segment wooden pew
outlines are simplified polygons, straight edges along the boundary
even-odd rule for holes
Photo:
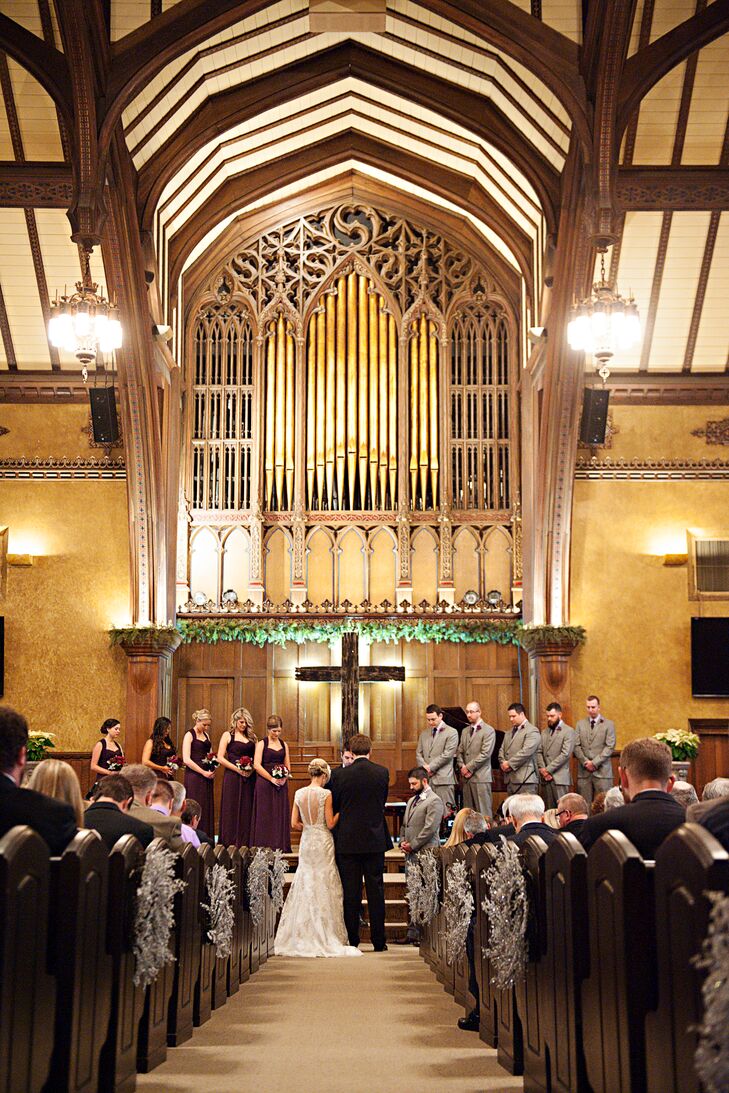
[[[589,970],[589,932],[587,902],[587,854],[573,834],[564,833],[550,845],[544,859],[545,927],[548,939],[542,988],[544,1020],[543,1025],[547,1048],[551,1093],[589,1093],[584,1054],[582,1020],[582,984]]]
[[[144,850],[134,836],[128,835],[121,838],[115,845],[109,855],[108,911],[107,922],[107,947],[111,960],[111,1008],[107,1037],[101,1048],[99,1068],[99,1093],[120,1093],[133,1090],[136,1086],[138,1034],[139,1022],[144,1003],[144,992],[134,985],[135,962],[133,947],[136,902],[135,898],[144,861]]]
[[[436,850],[436,855],[438,862],[440,890],[439,908],[434,920],[435,934],[435,970],[438,981],[445,986],[447,981],[445,941],[445,917],[443,908],[445,887],[445,861],[444,852],[441,848]]]
[[[442,980],[446,991],[455,997],[455,965],[449,963],[447,948],[445,941],[446,927],[447,929],[445,910],[443,909],[440,914],[442,926],[440,933],[442,940],[441,950],[442,954]],[[445,899],[448,872],[455,859],[455,852],[457,848],[445,848],[441,850],[443,907]]]
[[[246,887],[247,868],[250,852],[247,848],[241,847],[238,852],[240,863],[240,897],[241,919],[241,957],[240,980],[241,984],[248,981],[252,972],[252,939],[253,935],[251,918],[248,903]]]
[[[644,1093],[646,1088],[645,1015],[655,1004],[656,950],[653,875],[653,863],[644,862],[636,849],[621,832],[611,831],[601,837],[589,853],[587,866],[588,912],[590,935],[590,972],[582,987],[584,1043],[590,1047],[586,1052],[587,1075],[594,1093]]]
[[[467,1013],[471,1011],[476,1001],[471,998],[468,988],[469,969],[465,950],[458,958],[453,967],[454,996],[458,1005],[463,1006]],[[466,863],[468,856],[469,848],[458,844],[453,850],[453,863],[460,861]],[[470,876],[470,868],[468,871]]]
[[[0,1092],[11,1093],[22,1090],[28,1093],[40,1093],[47,1078],[52,1054],[55,1007],[55,982],[47,971],[50,869],[48,846],[43,839],[28,827],[15,827],[0,840]]]
[[[173,966],[172,987],[168,1007],[167,1032],[167,1043],[169,1047],[178,1046],[191,1038],[193,1030],[193,1012],[195,988],[198,980],[201,950],[201,933],[199,924],[200,882],[200,860],[196,848],[186,843],[177,857],[176,877],[185,883],[185,888],[175,896],[175,914],[176,926],[174,944],[175,962]]]
[[[165,1061],[167,1053],[167,1040],[170,998],[172,994],[175,974],[175,963],[167,963],[160,971],[155,981],[147,987],[139,1027],[137,1051],[137,1068],[140,1073],[147,1073]],[[177,947],[178,920],[175,919],[169,942],[170,950],[173,954]],[[147,850],[147,854],[154,847],[167,849],[166,843],[160,839],[154,839]],[[179,870],[178,862],[175,870]]]
[[[217,1010],[227,1002],[228,994],[228,978],[230,957],[221,958],[215,953],[212,980],[212,1009]],[[223,846],[217,845],[214,850],[214,864],[223,866],[228,873],[231,869],[231,861],[229,851]],[[206,894],[203,902],[208,902]]]
[[[655,867],[655,920],[658,980],[658,1007],[646,1017],[646,1050],[648,1073],[648,1093],[694,1093],[699,1084],[692,1064],[697,1042],[696,1028],[700,1025],[703,1014],[701,990],[705,972],[695,966],[694,958],[701,950],[707,931],[711,906],[706,895],[707,891],[729,892],[729,855],[707,830],[695,824],[686,824],[667,838],[657,853]]]
[[[476,964],[476,975],[480,996],[480,1026],[479,1033],[481,1040],[491,1048],[496,1048],[497,1042],[498,1014],[497,992],[491,981],[491,969],[489,959],[483,954],[488,936],[487,925],[482,906],[482,902],[486,894],[487,888],[484,878],[494,859],[496,848],[487,844],[479,847],[474,866],[475,880],[475,898],[477,913],[474,941]]]
[[[60,858],[51,859],[50,906],[53,910],[52,928],[49,932],[50,968],[55,978],[55,1010],[54,1045],[46,1090],[50,1093],[97,1093],[100,1050],[108,1031],[111,1000],[110,958],[106,949],[109,857],[106,846],[94,831],[78,832]]]
[[[232,950],[228,965],[227,992],[230,997],[238,992],[242,977],[243,944],[244,940],[243,931],[242,883],[243,867],[241,856],[237,847],[231,845],[228,849],[233,877],[232,878],[235,886],[233,939]]]
[[[201,901],[204,901],[205,884],[207,872],[215,862],[213,850],[209,845],[203,845],[198,849],[199,869],[200,873],[199,886],[200,899],[198,903],[198,929],[201,940],[201,952],[197,978],[194,992],[193,1015],[193,1024],[198,1027],[205,1023],[211,1016],[212,1004],[212,980],[215,957],[214,947],[207,937],[207,913],[201,909]]]
[[[529,836],[522,849],[529,906],[529,916],[527,929],[528,957],[524,980],[516,986],[516,1002],[523,1035],[524,1093],[550,1093],[549,1071],[544,1028],[544,1002],[548,941],[546,925],[544,857],[548,845],[538,836]]]

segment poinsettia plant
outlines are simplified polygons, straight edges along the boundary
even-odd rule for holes
[[[693,760],[697,755],[701,739],[696,734],[684,729],[671,729],[664,732],[654,734],[655,738],[667,744],[671,750],[674,762]]]
[[[29,731],[26,748],[27,756],[27,761],[32,762],[43,761],[47,756],[48,750],[55,748],[56,735],[52,733],[40,731]]]

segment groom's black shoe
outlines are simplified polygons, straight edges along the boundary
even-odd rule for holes
[[[478,1032],[480,1027],[480,1015],[478,1011],[472,1010],[466,1017],[458,1019],[457,1024],[459,1029],[466,1031],[474,1031]]]
[[[374,947],[374,951],[377,952],[383,952],[388,950],[388,947],[386,943],[379,947]]]

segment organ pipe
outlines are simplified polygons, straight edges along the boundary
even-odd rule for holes
[[[266,394],[264,467],[265,489],[265,504],[268,509],[280,509],[292,507],[295,457],[295,413],[294,408],[295,342],[290,323],[280,314],[275,321],[271,321],[267,327],[265,350],[266,370],[265,382]],[[310,471],[311,459],[307,448],[307,476]]]
[[[423,314],[411,325],[409,351],[410,371],[410,456],[409,463],[412,506],[419,508],[437,504],[439,469],[438,440],[438,379],[439,347],[436,324]]]
[[[336,370],[337,380],[336,403],[336,484],[338,507],[343,507],[346,443],[346,374],[348,341],[347,336],[347,280],[343,277],[338,280],[336,337]],[[334,504],[332,498],[330,505]]]
[[[275,330],[275,324],[271,322],[268,328],[268,338],[266,348],[266,428],[264,465],[265,475],[266,507],[271,508],[274,482],[275,414],[275,399],[276,359],[275,355],[276,347],[274,336]]]

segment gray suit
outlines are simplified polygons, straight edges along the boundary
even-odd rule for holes
[[[537,792],[538,772],[536,759],[542,738],[537,727],[525,720],[521,726],[506,731],[499,753],[499,760],[508,762],[512,769],[504,775],[509,795],[520,792]]]
[[[414,796],[407,802],[400,834],[402,842],[408,842],[413,850],[406,854],[405,871],[407,873],[409,861],[423,848],[439,846],[440,825],[445,811],[443,801],[432,789]],[[412,942],[420,937],[419,927],[409,920],[407,936]]]
[[[494,749],[496,737],[494,728],[480,719],[476,726],[467,726],[462,732],[457,757],[457,767],[465,766],[472,772],[471,777],[462,779],[463,805],[479,812],[485,816],[492,816],[492,799],[491,786],[492,778],[491,757]]]
[[[458,749],[459,739],[457,730],[441,722],[435,734],[428,728],[421,733],[416,750],[416,765],[430,767],[429,784],[447,809],[449,805],[455,809],[455,775],[453,762]]]
[[[561,721],[554,729],[547,728],[541,732],[541,742],[537,758],[539,768],[545,768],[553,777],[552,781],[545,781],[540,774],[539,790],[547,809],[556,807],[559,797],[568,792],[572,782],[570,766],[570,758],[574,750],[576,734],[575,730]]]
[[[611,757],[616,744],[616,735],[614,722],[599,715],[592,726],[589,718],[584,718],[577,722],[574,753],[578,761],[578,778],[577,791],[590,803],[598,793],[607,791],[613,784],[613,777]],[[594,762],[596,768],[594,772],[587,771],[584,765],[587,760]]]

